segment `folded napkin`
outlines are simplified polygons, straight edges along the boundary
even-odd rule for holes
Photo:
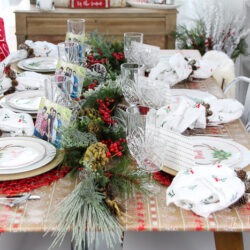
[[[30,40],[26,40],[25,43],[27,45],[33,49],[36,57],[52,57],[57,58],[58,56],[58,52],[57,45],[44,41],[38,41],[34,42]]]
[[[12,85],[11,84],[12,80],[10,78],[3,76],[4,77],[0,78],[0,92],[2,93],[9,89]]]
[[[3,108],[1,109],[0,110],[0,129],[5,132],[9,132],[14,135],[21,135],[32,136],[34,131],[34,125],[32,117],[28,114],[24,113],[16,113],[7,108]]]
[[[235,120],[240,118],[243,113],[244,109],[244,107],[240,102],[235,99],[215,99],[217,100],[212,100],[208,101],[208,104],[210,104],[210,109],[213,113],[212,116],[209,116],[209,123],[211,123],[215,125],[218,124],[231,122]]]
[[[168,82],[170,86],[172,86],[183,80],[187,79],[191,73],[193,68],[189,65],[187,60],[179,53],[177,53],[168,58],[164,58],[160,59],[160,61],[155,67],[151,69],[149,76],[150,79],[155,80],[167,81]]]
[[[18,83],[18,86],[16,86],[16,90],[20,91],[27,90],[44,89],[45,87],[45,79],[49,79],[49,76],[48,76],[33,72],[29,72],[27,71],[18,75],[18,76],[16,79]]]
[[[206,126],[205,108],[203,105],[197,104],[192,100],[187,97],[183,96],[177,96],[170,98],[173,100],[169,104],[157,110],[156,117],[156,126],[162,128],[166,128],[180,133],[184,132],[188,128],[205,128]]]
[[[174,203],[175,205],[187,210],[191,210],[196,214],[207,218],[212,213],[226,208],[235,202],[245,194],[245,184],[239,179],[234,171],[226,166],[220,165],[214,165],[212,166],[199,166],[191,168],[178,172],[177,176],[174,178],[172,183],[167,190],[166,197],[167,201],[167,205]]]
[[[36,57],[52,57],[57,58],[58,56],[58,54],[57,45],[52,44],[45,41],[39,41],[35,42],[28,40],[26,40],[25,43],[26,44],[32,48]],[[24,59],[27,58],[28,54],[28,53],[25,49],[21,49],[14,52],[11,52],[8,57],[7,57],[1,62],[0,63],[0,78],[3,76],[5,68],[10,65],[16,62]]]

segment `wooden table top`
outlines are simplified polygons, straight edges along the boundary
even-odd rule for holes
[[[146,199],[138,192],[134,199],[125,200],[125,207],[129,215],[133,217],[133,222],[126,224],[125,231],[217,231],[233,231],[235,232],[250,231],[250,203],[237,208],[228,209],[212,214],[208,219],[197,216],[193,212],[178,208],[174,205],[166,206],[166,192],[167,188],[164,186],[160,186],[161,190],[159,194]],[[66,196],[70,194],[77,184],[77,180],[67,176],[53,183],[49,186],[38,188],[31,192],[35,195],[40,195],[41,200],[33,201],[29,201],[15,208],[9,208],[4,206],[0,206],[0,231],[5,232],[24,232],[45,231],[49,228],[50,224],[53,220],[50,216],[57,206]],[[211,127],[209,133],[213,133],[226,134],[238,142],[248,147],[250,146],[250,137],[240,120],[237,120],[222,127]],[[197,82],[179,84],[175,87],[181,88],[198,89],[207,91],[215,95],[219,98],[223,98],[223,93],[213,78]],[[250,170],[249,165],[246,170]]]
[[[53,15],[60,14],[83,14],[81,13],[88,15],[103,15],[101,16],[108,15],[116,15],[125,14],[130,16],[131,15],[140,15],[140,17],[144,15],[148,16],[152,15],[156,16],[160,14],[165,14],[167,13],[172,14],[170,13],[175,14],[177,13],[177,9],[156,9],[134,8],[130,7],[122,8],[109,8],[105,9],[103,8],[97,9],[93,8],[88,9],[82,8],[83,9],[59,8],[55,8],[55,10],[49,11],[42,11],[38,9],[37,9],[35,5],[29,5],[31,6],[25,9],[18,9],[13,12],[16,13],[27,13],[31,14],[34,13],[43,15],[44,14],[48,15],[49,14]]]

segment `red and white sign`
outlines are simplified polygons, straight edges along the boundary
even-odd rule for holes
[[[2,18],[0,18],[0,62],[4,60],[9,54],[9,50],[6,40],[4,25],[4,22]]]
[[[70,8],[110,8],[110,0],[70,0]]]

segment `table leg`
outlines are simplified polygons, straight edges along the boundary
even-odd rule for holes
[[[215,242],[216,250],[244,250],[242,233],[240,232],[214,232],[214,236]]]

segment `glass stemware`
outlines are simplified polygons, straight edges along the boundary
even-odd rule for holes
[[[51,78],[50,79],[46,79],[45,86],[45,97],[50,100],[58,104],[66,107],[72,110],[72,115],[70,120],[75,121],[78,112],[80,107],[78,102],[74,100],[75,99],[71,97],[72,95],[73,84],[71,78],[62,74],[58,74],[54,76],[49,77]]]
[[[127,32],[129,33],[124,33],[124,53],[125,57],[127,60],[127,62],[134,62],[132,56],[132,42],[134,41],[139,43],[143,43],[143,33],[133,32]]]
[[[157,80],[153,80],[147,77],[141,76],[139,76],[137,85],[138,93],[139,100],[141,104],[152,108],[158,109],[166,104],[171,102],[171,96],[169,84],[166,82]]]
[[[158,172],[162,165],[162,161],[160,151],[155,142],[155,138],[156,114],[156,110],[150,108],[145,106],[133,106],[126,109],[127,116],[127,143],[129,150],[131,154],[136,160],[138,165],[142,170],[151,173]],[[158,193],[160,189],[159,186],[155,185],[152,179],[152,174],[151,179],[147,185],[147,189],[153,193]]]
[[[78,64],[79,62],[79,47],[78,43],[70,42],[63,42],[58,44],[58,60],[65,61],[63,62],[68,62],[74,64]]]
[[[74,35],[85,36],[85,19],[68,19],[67,22],[68,32],[73,34]]]
[[[121,65],[121,86],[123,93],[125,99],[129,105],[136,105],[139,101],[139,99],[137,93],[137,88],[138,78],[140,75],[144,75],[144,67],[140,65],[132,63],[125,63]]]

